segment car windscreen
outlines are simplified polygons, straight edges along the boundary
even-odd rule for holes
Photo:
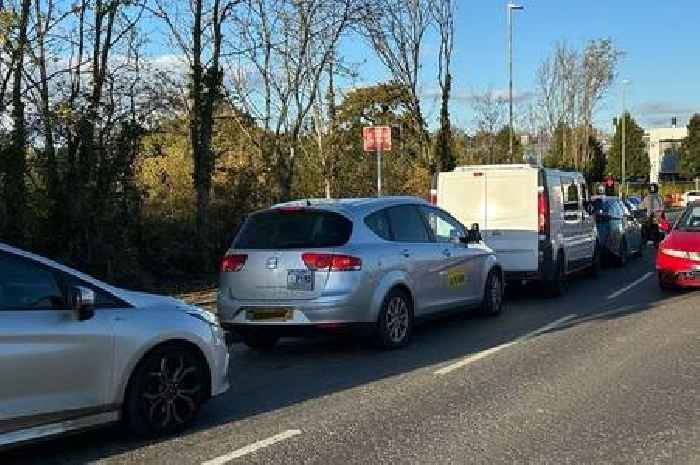
[[[694,206],[686,209],[678,221],[675,229],[686,230],[700,231],[700,206]]]
[[[352,232],[352,222],[342,215],[334,212],[304,208],[300,209],[288,209],[280,208],[257,213],[249,217],[242,227],[233,243],[233,249],[284,249],[307,248],[328,248],[341,246],[347,243]]]

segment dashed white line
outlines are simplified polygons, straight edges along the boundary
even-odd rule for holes
[[[285,440],[301,434],[301,430],[288,430],[276,435],[263,440],[258,441],[254,443],[226,454],[204,462],[201,465],[224,465],[234,460]]]
[[[443,375],[449,373],[502,350],[527,340],[555,328],[577,316],[576,314],[570,314],[548,324],[514,340],[471,355],[435,371],[433,375]]]
[[[633,282],[629,284],[615,292],[614,292],[607,297],[608,300],[614,299],[638,285],[650,277],[655,273],[652,272],[648,272]]]

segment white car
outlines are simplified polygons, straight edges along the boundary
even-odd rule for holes
[[[682,197],[684,206],[687,206],[692,203],[698,201],[700,201],[700,191],[689,191],[685,193],[684,193]]]
[[[484,241],[494,251],[503,268],[506,280],[513,282],[536,280],[543,281],[552,295],[559,295],[564,291],[566,278],[573,273],[587,268],[595,272],[599,267],[600,259],[595,220],[590,212],[589,199],[585,180],[581,173],[539,168],[528,165],[478,165],[458,167],[454,171],[439,173],[434,182],[432,197],[434,202],[464,224],[478,224]]]
[[[223,331],[215,315],[173,298],[119,289],[47,259],[0,243],[0,447],[112,422],[122,419],[139,435],[154,436],[179,431],[190,424],[205,400],[228,390],[228,354]]]

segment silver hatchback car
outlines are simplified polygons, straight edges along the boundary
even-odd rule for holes
[[[194,418],[204,400],[228,390],[228,354],[223,331],[214,314],[172,298],[118,289],[54,262],[0,243],[0,448],[10,445],[124,419],[137,434],[152,436],[175,432],[187,426]]]
[[[333,331],[346,328],[368,328],[384,348],[395,348],[407,344],[415,321],[454,308],[480,307],[485,314],[493,315],[501,312],[503,289],[502,271],[493,251],[484,244],[476,228],[468,230],[446,212],[415,197],[383,197],[370,199],[306,200],[282,204],[250,215],[242,225],[221,263],[217,310],[223,326],[237,332],[249,347],[263,349],[272,347],[280,337],[300,335],[320,330]]]

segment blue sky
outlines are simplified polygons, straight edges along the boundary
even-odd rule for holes
[[[682,125],[691,112],[700,112],[700,6],[699,0],[638,0],[634,2],[627,0],[522,0],[526,11],[515,12],[514,31],[514,74],[516,94],[533,92],[535,72],[542,59],[547,56],[556,40],[564,40],[579,49],[588,39],[610,37],[625,54],[619,72],[620,78],[600,107],[596,122],[598,127],[609,129],[614,113],[619,112],[621,105],[619,80],[630,80],[627,90],[627,106],[642,125],[647,127],[668,126],[672,115],[678,115]],[[456,126],[468,128],[474,125],[466,97],[472,92],[492,88],[498,90],[507,88],[505,0],[457,0],[455,52],[453,57],[454,95],[451,111]],[[343,44],[343,52],[351,61],[360,62],[361,82],[366,83],[386,79],[388,75],[369,50],[355,41]],[[437,86],[435,75],[437,45],[430,39],[423,52],[422,89],[424,93],[433,93]],[[427,115],[433,120],[437,117],[437,103],[427,98],[424,104]]]

